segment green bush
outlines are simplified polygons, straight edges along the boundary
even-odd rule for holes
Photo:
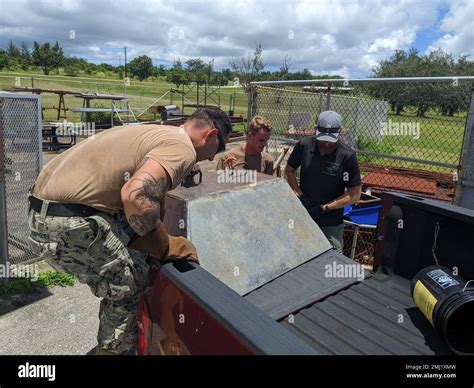
[[[74,77],[79,75],[79,70],[78,68],[73,66],[69,66],[64,69],[64,74],[68,76],[72,76]]]

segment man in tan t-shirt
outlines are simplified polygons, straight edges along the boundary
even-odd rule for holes
[[[265,118],[261,116],[255,116],[251,121],[247,133],[247,140],[245,144],[224,154],[217,162],[216,170],[222,170],[226,168],[235,169],[240,169],[253,170],[273,176],[273,160],[270,154],[263,151],[271,135],[272,127],[269,121]]]
[[[213,158],[216,153],[224,150],[232,128],[229,118],[218,108],[198,109],[181,127],[154,125],[133,125],[110,129],[84,141],[58,156],[43,168],[30,195],[29,227],[30,231],[29,241],[32,250],[55,268],[75,275],[80,282],[87,283],[95,295],[102,298],[96,354],[115,354],[129,352],[135,345],[137,331],[136,304],[145,284],[148,270],[147,256],[168,260],[177,259],[197,260],[197,254],[193,245],[183,237],[169,236],[162,223],[163,203],[166,192],[178,186],[197,161]]]

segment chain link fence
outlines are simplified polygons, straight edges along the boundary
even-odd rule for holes
[[[41,97],[34,95],[21,95],[13,93],[0,93],[0,224],[2,228],[2,234],[0,244],[0,250],[3,265],[12,264],[24,264],[37,259],[29,249],[28,244],[28,205],[27,194],[34,183],[42,167],[41,104]]]
[[[370,188],[373,193],[380,193],[386,190],[404,192],[450,202],[454,200],[462,147],[465,134],[466,120],[474,77],[439,77],[435,78],[416,78],[347,80],[342,79],[330,80],[253,82],[249,105],[249,118],[255,115],[263,115],[273,123],[274,131],[268,145],[268,151],[276,160],[285,146],[293,146],[299,138],[313,135],[317,117],[323,110],[335,110],[343,116],[342,140],[357,152],[362,174],[364,188]],[[283,164],[291,153],[291,148]]]
[[[360,225],[346,221],[344,221],[343,246],[343,254],[348,257],[366,266],[373,267],[374,259],[374,249],[376,238],[376,226],[368,225]]]

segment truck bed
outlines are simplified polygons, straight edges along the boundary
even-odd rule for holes
[[[360,282],[355,281],[349,284],[347,278],[337,283],[338,289],[334,289],[334,280],[324,278],[324,272],[314,273],[307,269],[321,268],[321,264],[326,263],[330,255],[325,258],[319,257],[267,284],[247,295],[246,299],[250,300],[269,314],[275,316],[275,311],[285,311],[285,318],[277,314],[281,324],[321,354],[332,355],[439,355],[452,354],[414,303],[410,293],[410,281],[396,275],[376,274]],[[309,293],[300,287],[300,293],[293,293],[291,289],[297,285],[294,279],[300,276],[303,271],[307,276],[300,279],[303,284],[313,283],[312,303],[307,303]],[[302,296],[306,302],[304,309],[298,309],[299,304],[295,303]],[[282,303],[275,309],[276,300]],[[344,256],[340,255],[339,260],[343,262]],[[331,288],[325,285],[332,281]],[[332,258],[338,255],[333,251]],[[283,295],[286,286],[287,296]],[[291,312],[292,318],[287,317]]]
[[[376,355],[448,355],[452,352],[415,304],[410,293],[411,281],[418,271],[433,264],[436,257],[440,264],[457,271],[465,279],[473,279],[472,240],[474,233],[474,211],[404,194],[386,193],[382,199],[383,206],[379,218],[374,256],[375,273],[327,274],[328,265],[348,269],[359,264],[320,243],[314,255],[287,269],[279,266],[277,271],[250,283],[253,287],[247,293],[235,291],[235,281],[227,284],[209,270],[194,263],[180,262],[161,263],[151,271],[148,286],[139,308],[139,354],[190,354],[213,355],[221,354]],[[239,266],[251,281],[254,267],[259,269],[277,256],[280,263],[290,261],[289,253],[259,244],[242,244],[246,239],[229,234],[225,244],[235,243],[234,250],[221,249],[215,244],[214,262],[227,262],[227,274],[222,279],[241,276],[234,272],[234,263],[224,260],[234,256],[234,251],[247,252],[245,266]],[[256,237],[272,239],[273,228],[264,227],[257,235],[251,227],[247,228],[251,233],[247,237],[251,240]],[[291,252],[299,252],[299,247],[312,237],[301,233],[301,239],[293,241]],[[227,201],[226,195],[212,197],[209,201]],[[225,230],[233,230],[225,225],[209,225]],[[236,223],[234,219],[225,216],[222,222]],[[271,183],[263,182],[260,190],[264,191]],[[185,200],[183,205],[187,209],[193,206]],[[209,241],[213,232],[205,228]],[[268,221],[263,225],[274,225]]]

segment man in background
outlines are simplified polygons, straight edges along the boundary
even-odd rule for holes
[[[255,116],[250,122],[247,133],[247,139],[246,143],[237,148],[226,153],[218,160],[216,170],[222,170],[226,168],[233,169],[239,169],[254,170],[269,175],[273,175],[273,160],[270,154],[264,151],[270,137],[273,128],[269,121],[265,118],[261,116]]]
[[[360,198],[361,192],[361,180],[358,161],[355,153],[345,145],[339,142],[339,137],[342,126],[342,117],[335,111],[325,111],[319,115],[316,126],[316,134],[302,139],[296,144],[288,160],[285,170],[285,178],[295,193],[299,198],[313,219],[319,226],[336,251],[342,252],[343,246],[343,211],[344,207],[357,202]],[[296,171],[300,167],[300,181],[299,186],[296,177]]]

